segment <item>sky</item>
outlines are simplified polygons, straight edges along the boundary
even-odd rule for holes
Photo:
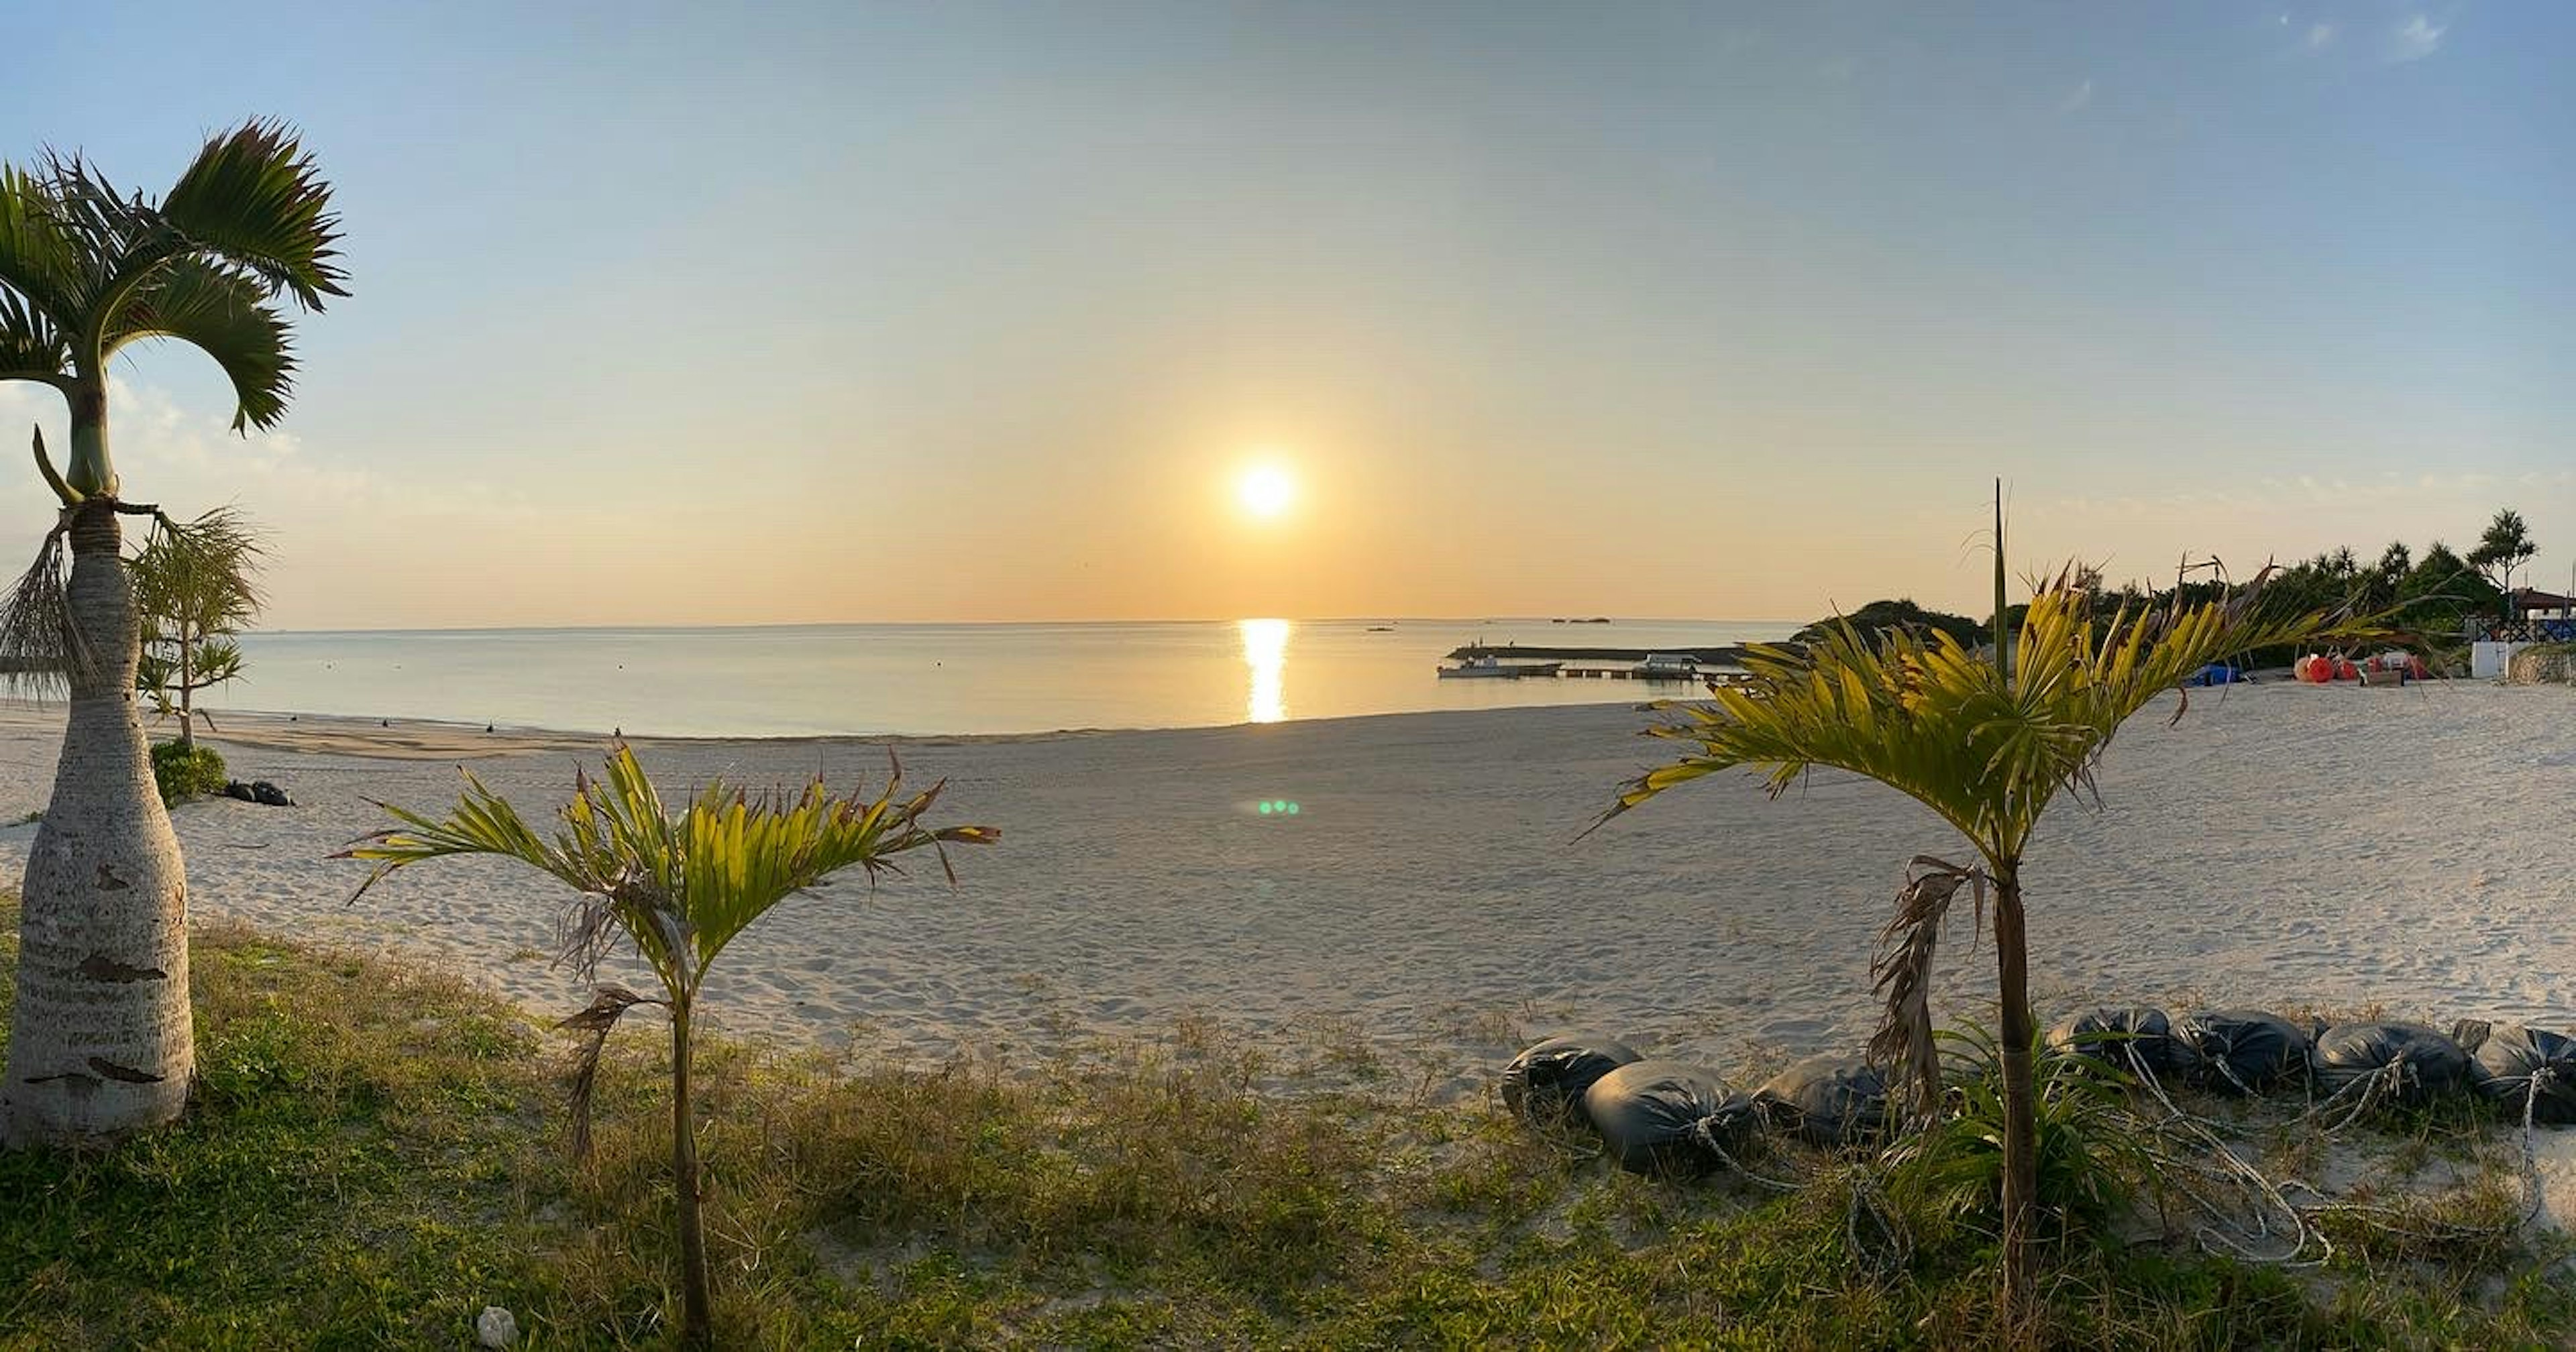
[[[2081,555],[2118,577],[2166,575],[2185,551],[2246,565],[2342,545],[2471,543],[2498,506],[2519,508],[2541,546],[2532,579],[2557,587],[2576,563],[2576,8],[2553,3],[2051,4],[982,3],[524,6],[85,6],[81,20],[16,24],[0,92],[0,158],[78,147],[120,182],[157,192],[211,131],[260,114],[296,122],[336,189],[353,295],[298,325],[304,374],[283,427],[242,440],[212,364],[167,345],[120,361],[111,417],[126,494],[186,514],[231,501],[273,529],[268,628],[1533,614],[1802,619],[1890,594],[1981,614],[1990,482],[2007,482],[2015,571]],[[31,557],[51,499],[25,469],[0,499],[0,550]],[[0,384],[0,437],[33,421],[62,436],[58,396]],[[1257,517],[1234,488],[1261,464],[1294,483],[1286,510]]]

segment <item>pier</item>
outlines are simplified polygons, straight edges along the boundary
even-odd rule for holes
[[[1453,649],[1446,658],[1460,662],[1488,658],[1505,663],[1554,664],[1555,670],[1514,673],[1523,679],[1604,679],[1637,680],[1673,686],[1699,686],[1711,680],[1729,680],[1741,674],[1741,662],[1747,650],[1743,645],[1642,649],[1560,646],[1470,644]],[[1687,673],[1671,669],[1642,672],[1639,668],[1650,655],[1690,658],[1695,668]]]
[[[1739,668],[1748,648],[1744,645],[1642,649],[1597,647],[1490,645],[1472,643],[1455,648],[1446,655],[1451,660],[1467,660],[1488,657],[1504,661],[1558,661],[1574,663],[1635,665],[1644,661],[1651,655],[1688,656],[1703,667]]]

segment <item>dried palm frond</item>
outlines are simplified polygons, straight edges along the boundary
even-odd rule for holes
[[[59,694],[96,671],[95,658],[73,622],[68,599],[67,513],[64,522],[45,534],[35,560],[0,599],[0,685],[18,693],[40,696]]]
[[[1981,868],[1964,868],[1925,854],[1910,861],[1905,882],[1896,896],[1896,912],[1879,935],[1879,953],[1871,966],[1874,988],[1885,1001],[1881,1020],[1865,1050],[1871,1063],[1899,1072],[1911,1087],[1914,1115],[1928,1118],[1937,1110],[1940,1093],[1940,1060],[1928,1001],[1939,934],[1955,894],[1962,885],[1972,888],[1976,913],[1970,937],[1983,928],[1988,874]]]
[[[670,1005],[666,1000],[644,996],[624,986],[611,983],[598,988],[590,1005],[555,1024],[556,1029],[587,1034],[578,1052],[569,1099],[572,1121],[571,1151],[576,1159],[587,1159],[591,1148],[592,1107],[598,1066],[608,1036],[626,1011],[638,1004]]]

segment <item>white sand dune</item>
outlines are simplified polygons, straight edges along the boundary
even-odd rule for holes
[[[1679,790],[1576,843],[1617,782],[1670,753],[1631,735],[1648,716],[1614,705],[1005,740],[911,739],[902,754],[916,779],[950,778],[949,818],[1003,827],[999,847],[958,852],[959,890],[943,887],[934,861],[872,893],[860,880],[787,903],[728,952],[710,988],[719,1025],[926,1060],[974,1046],[1010,1054],[1089,1037],[1158,1037],[1185,1015],[1208,1015],[1263,1045],[1364,1038],[1422,1074],[1430,1092],[1474,1092],[1517,1035],[1588,1026],[1737,1069],[1786,1054],[1856,1048],[1873,1021],[1867,966],[1902,860],[1961,846],[1910,802],[1872,784],[1828,774],[1779,803],[1734,776]],[[2371,691],[2264,685],[2197,699],[2178,728],[2152,710],[2124,732],[2101,777],[2105,811],[2060,806],[2027,866],[2035,972],[2051,1007],[2089,996],[2281,1006],[2383,1004],[2425,1017],[2479,1016],[2567,1026],[2576,967],[2576,691],[2458,685]],[[529,808],[565,794],[584,740],[399,729],[401,759],[365,756],[364,725],[317,740],[224,746],[238,775],[287,785],[296,809],[202,801],[177,812],[197,913],[346,945],[395,947],[477,974],[541,1013],[570,1010],[584,994],[544,960],[560,895],[538,877],[479,860],[422,865],[347,905],[364,867],[325,856],[382,821],[365,797],[429,807],[453,799],[456,770],[423,754],[490,751],[475,771]],[[673,790],[717,774],[755,783],[883,775],[883,748],[852,740],[651,743],[643,753]],[[0,710],[0,819],[41,806],[51,779],[58,712]],[[1947,954],[1950,1013],[1967,1017],[1992,960],[1959,926]],[[15,873],[34,827],[0,830],[0,869]],[[1260,816],[1261,799],[1295,799],[1298,815]]]

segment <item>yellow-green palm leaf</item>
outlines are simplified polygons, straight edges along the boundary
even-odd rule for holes
[[[876,797],[831,794],[818,779],[797,795],[751,796],[719,782],[702,789],[677,815],[670,814],[631,749],[620,745],[608,758],[602,778],[579,777],[551,838],[543,837],[508,803],[467,771],[465,794],[441,819],[384,804],[400,824],[362,839],[339,856],[377,863],[358,893],[400,868],[435,858],[476,854],[514,858],[557,878],[579,896],[562,918],[563,958],[587,975],[620,935],[628,939],[677,998],[692,996],[706,968],[734,937],[778,902],[854,866],[870,874],[899,869],[898,856],[928,847],[945,859],[945,844],[991,844],[1000,834],[988,826],[927,826],[923,821],[945,784],[905,795],[899,762]]]
[[[1775,796],[1815,767],[1840,769],[1885,783],[1924,804],[1958,830],[1994,864],[2018,857],[2040,818],[2063,790],[2089,788],[2093,769],[2125,720],[2208,664],[2258,648],[2304,643],[2354,622],[2328,613],[2279,615],[2262,606],[2260,578],[2228,600],[2103,609],[2089,594],[2058,584],[2035,596],[2018,634],[2009,668],[1943,634],[1892,630],[1873,638],[1839,623],[1804,650],[1759,646],[1747,657],[1748,682],[1714,690],[1710,704],[1680,706],[1682,717],[1649,730],[1689,747],[1681,760],[1624,785],[1608,816],[1627,811],[1671,787],[1733,767],[1754,770]]]

